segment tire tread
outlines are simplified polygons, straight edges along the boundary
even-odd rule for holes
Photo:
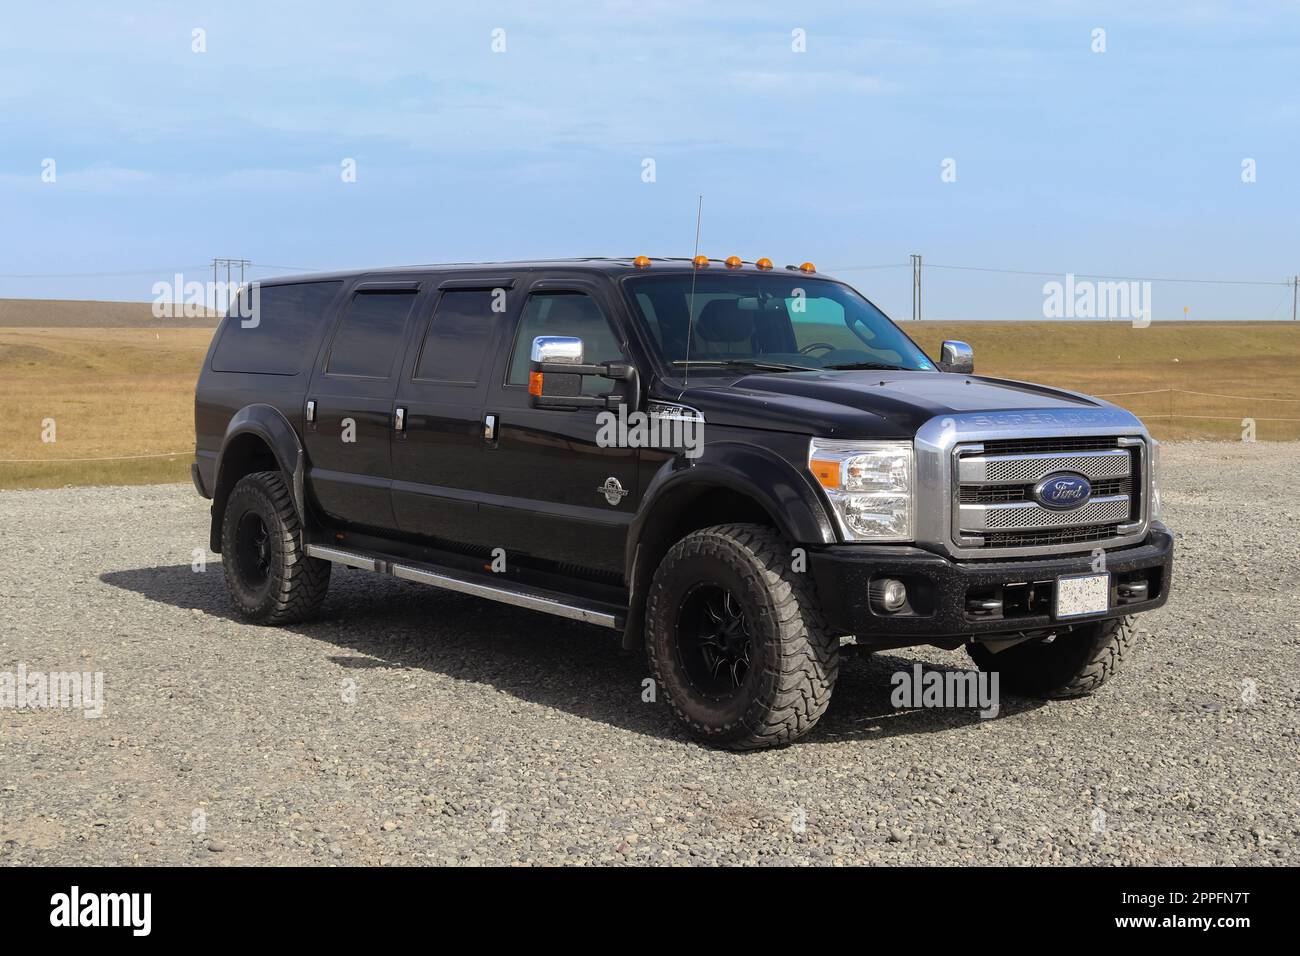
[[[287,483],[280,471],[254,472],[241,478],[231,493],[231,499],[242,493],[262,497],[269,507],[275,526],[271,531],[278,539],[278,568],[273,569],[272,592],[270,604],[253,612],[235,600],[236,609],[244,616],[263,624],[281,625],[299,622],[313,615],[325,599],[332,563],[307,556],[301,546],[301,524]],[[234,574],[233,542],[229,545],[223,540],[223,563],[228,583]],[[237,516],[228,507],[227,523],[232,525]]]
[[[741,726],[710,727],[690,717],[670,693],[665,696],[676,717],[701,739],[736,749],[757,749],[785,745],[807,734],[827,710],[838,674],[838,635],[828,635],[826,622],[809,576],[789,568],[789,545],[773,530],[763,525],[731,524],[706,527],[682,538],[669,551],[660,567],[694,556],[728,561],[740,554],[768,597],[778,645],[775,667],[764,665],[769,680],[762,683],[772,691],[747,710]],[[664,661],[659,660],[655,640],[646,641],[652,671],[661,684]],[[652,622],[664,594],[655,582],[647,606],[647,622]]]

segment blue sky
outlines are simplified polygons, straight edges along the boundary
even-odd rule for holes
[[[705,194],[701,252],[796,263],[807,259],[852,281],[898,319],[910,316],[910,252],[933,264],[1031,271],[1264,280],[1273,286],[1155,283],[1154,319],[1289,318],[1291,290],[1279,283],[1300,269],[1300,13],[1295,4],[1163,3],[604,3],[166,2],[53,3],[9,5],[0,36],[0,214],[5,238],[0,297],[151,299],[151,285],[179,268],[202,280],[212,256],[242,256],[262,265],[314,269],[559,255],[690,255],[697,193]],[[935,268],[924,272],[927,319],[1041,318],[1044,277]],[[206,53],[191,52],[193,29],[206,30]],[[342,182],[341,163],[354,158],[357,182]],[[1240,181],[1245,158],[1256,161],[1256,182]],[[806,31],[806,53],[792,51],[793,30]],[[43,160],[55,159],[56,181],[42,182]],[[956,160],[956,181],[941,181],[944,160]],[[1093,52],[1093,29],[1105,29],[1105,53]],[[655,160],[655,182],[642,182],[644,159]],[[505,53],[491,50],[496,28],[505,30]]]

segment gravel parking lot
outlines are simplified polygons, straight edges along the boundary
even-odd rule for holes
[[[925,648],[867,656],[850,647],[831,710],[809,739],[781,751],[738,754],[709,751],[683,738],[663,705],[642,700],[643,660],[621,651],[610,632],[337,567],[323,619],[284,630],[248,626],[231,618],[218,557],[194,571],[194,552],[207,542],[207,504],[185,485],[0,492],[0,672],[103,672],[105,708],[97,720],[71,709],[0,709],[0,862],[7,864],[313,864],[720,863],[1133,864],[1300,863],[1300,498],[1300,445],[1174,444],[1165,453],[1167,519],[1179,535],[1174,595],[1168,607],[1140,619],[1140,651],[1122,676],[1091,698],[1047,705],[1004,697],[1000,716],[983,721],[974,710],[893,710],[889,675],[918,661],[937,668],[970,668],[966,655]]]

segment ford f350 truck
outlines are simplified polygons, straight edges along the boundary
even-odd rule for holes
[[[811,730],[830,702],[843,637],[871,649],[925,645],[966,650],[1012,694],[1055,697],[1088,694],[1113,675],[1134,642],[1131,617],[1165,603],[1172,578],[1172,535],[1160,521],[1158,446],[1136,416],[1103,400],[1047,386],[976,376],[969,346],[946,341],[934,360],[860,293],[804,264],[635,257],[409,267],[284,278],[243,289],[213,338],[197,384],[195,486],[211,502],[211,549],[220,552],[235,610],[250,621],[280,625],[305,619],[321,605],[335,563],[613,629],[628,650],[643,651],[661,694],[685,728],[705,743],[739,749],[787,744]]]

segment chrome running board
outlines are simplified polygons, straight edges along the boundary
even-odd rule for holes
[[[307,543],[305,550],[308,556],[364,570],[386,573],[398,578],[544,613],[618,630],[624,628],[624,616],[615,606],[601,602],[586,600],[559,592],[510,581],[490,581],[484,577],[417,562],[397,560],[342,548]]]

